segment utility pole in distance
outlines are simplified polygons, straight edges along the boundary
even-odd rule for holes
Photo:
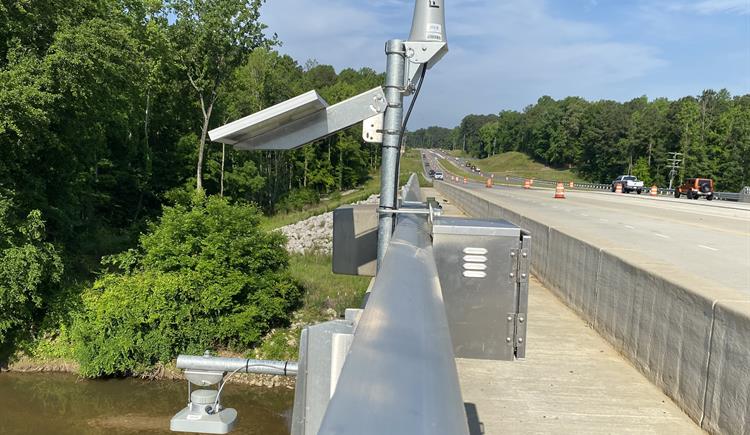
[[[675,176],[681,168],[684,160],[683,153],[677,152],[671,152],[671,157],[666,160],[670,166],[670,171],[669,175],[670,179],[669,185],[669,189],[673,189],[673,180]]]

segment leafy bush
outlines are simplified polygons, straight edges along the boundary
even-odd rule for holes
[[[307,188],[300,188],[292,191],[279,201],[275,207],[277,212],[282,212],[286,213],[294,211],[300,210],[310,205],[316,204],[320,202],[320,196],[315,190]]]
[[[25,219],[17,219],[13,217],[11,201],[0,194],[0,360],[5,360],[13,351],[18,341],[32,336],[43,319],[45,311],[45,304],[57,291],[63,270],[62,262],[54,246],[45,241],[45,225],[38,210],[31,211]]]
[[[230,204],[222,198],[197,195],[190,206],[165,207],[161,218],[146,235],[141,236],[138,248],[105,259],[103,263],[118,269],[104,274],[84,296],[84,312],[75,320],[72,332],[76,355],[84,377],[139,372],[158,362],[167,362],[180,353],[201,353],[204,349],[216,347],[245,348],[255,345],[271,328],[287,323],[291,312],[300,302],[301,290],[287,272],[288,256],[284,248],[284,236],[275,232],[268,233],[259,230],[260,213],[254,206]]]

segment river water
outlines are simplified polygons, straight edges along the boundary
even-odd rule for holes
[[[28,374],[0,372],[0,434],[70,435],[119,434],[175,434],[169,431],[169,421],[174,414],[187,404],[187,381],[147,381],[132,379],[82,380],[73,375],[65,374]],[[222,393],[222,404],[237,409],[239,416],[233,434],[262,434],[266,435],[289,434],[289,425],[293,400],[293,389],[272,389],[233,384],[228,384]]]

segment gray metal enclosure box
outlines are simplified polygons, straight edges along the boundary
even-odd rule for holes
[[[378,204],[362,204],[358,205],[345,205],[333,210],[333,253],[332,270],[337,274],[367,276],[375,276],[377,259],[378,223]]]
[[[501,360],[512,360],[525,357],[529,267],[531,236],[518,227],[504,220],[486,220],[448,217],[439,217],[433,223],[433,245],[455,357]]]

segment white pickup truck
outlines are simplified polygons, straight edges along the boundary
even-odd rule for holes
[[[612,183],[611,187],[611,191],[614,192],[616,191],[616,187],[619,183],[622,187],[622,193],[628,193],[634,191],[638,194],[642,193],[644,184],[643,181],[639,181],[635,176],[629,175],[621,175],[616,178]]]

